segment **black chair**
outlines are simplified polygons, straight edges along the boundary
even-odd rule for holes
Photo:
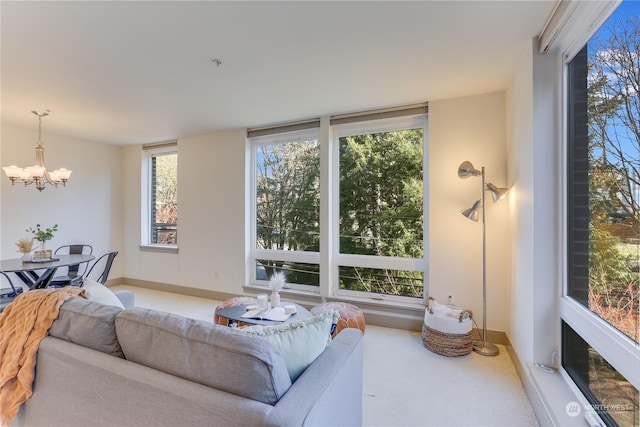
[[[19,294],[23,293],[23,288],[20,286],[16,288],[7,274],[3,272],[0,272],[0,275],[4,276],[8,282],[11,288],[0,288],[0,312],[2,312],[6,306],[14,300]]]
[[[84,263],[84,268],[81,274],[80,271],[80,264],[70,265],[66,275],[56,276],[52,279],[48,286],[51,287],[62,287],[71,285],[74,286],[81,286],[84,273],[87,271],[88,263]],[[92,246],[83,244],[76,244],[74,245],[67,245],[61,246],[55,250],[54,254],[84,254],[89,255],[93,253],[93,250]]]
[[[85,277],[89,278],[93,270],[97,265],[102,263],[104,264],[104,268],[102,272],[96,281],[102,284],[105,284],[108,278],[109,273],[114,260],[118,253],[118,251],[114,251],[105,254],[98,258],[91,267]],[[103,258],[105,260],[103,263]]]

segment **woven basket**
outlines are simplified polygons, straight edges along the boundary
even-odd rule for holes
[[[463,311],[470,315],[464,319],[461,314],[460,319],[439,317],[430,313],[427,306],[424,323],[422,329],[422,336],[423,342],[427,349],[437,354],[452,357],[467,355],[471,352],[473,347],[472,330],[472,323],[471,312]],[[429,297],[429,301],[434,298]]]

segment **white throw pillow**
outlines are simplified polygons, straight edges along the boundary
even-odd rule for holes
[[[89,279],[85,279],[82,287],[88,292],[89,296],[89,300],[95,301],[103,304],[108,305],[115,306],[123,309],[125,308],[122,303],[112,291],[102,284],[93,280]]]
[[[292,382],[294,382],[311,363],[323,352],[330,341],[332,326],[337,323],[339,316],[336,311],[328,311],[319,315],[304,319],[296,320],[278,325],[270,326],[257,325],[243,328],[245,332],[257,335],[268,341],[279,349],[283,357]]]

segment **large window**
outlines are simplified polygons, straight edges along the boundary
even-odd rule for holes
[[[144,245],[176,246],[178,242],[178,229],[177,166],[178,158],[177,147],[175,143],[144,146],[144,158],[145,168],[148,172],[145,180],[147,193],[146,206],[143,210],[146,214],[144,232],[142,240]]]
[[[316,291],[328,295],[344,294],[377,298],[423,298],[426,274],[424,222],[424,160],[425,106],[416,109],[395,111],[385,118],[368,114],[345,118],[335,117],[325,124],[330,130],[321,137],[321,119],[297,126],[308,128],[286,131],[291,128],[249,131],[253,174],[251,195],[253,200],[251,265],[255,265],[252,282],[265,285],[274,271],[284,271],[289,287]]]
[[[367,121],[335,126],[334,131],[338,147],[338,204],[337,223],[339,227],[338,236],[339,290],[366,292],[377,295],[404,296],[422,298],[424,294],[424,189],[423,185],[424,169],[424,151],[423,147],[424,121],[423,116],[413,116],[408,118],[378,121]]]
[[[639,425],[638,344],[640,340],[640,291],[639,278],[640,256],[640,134],[640,17],[631,2],[624,2],[568,64],[567,167],[567,282],[566,295],[578,306],[563,312],[563,367],[607,425]],[[635,370],[628,365],[635,360]]]
[[[311,129],[290,132],[276,133],[252,138],[253,178],[253,203],[254,233],[253,262],[255,266],[255,281],[267,281],[276,270],[285,273],[287,282],[294,285],[319,286],[320,214],[319,210],[320,196],[319,182],[320,176],[320,148],[318,131],[314,123]]]

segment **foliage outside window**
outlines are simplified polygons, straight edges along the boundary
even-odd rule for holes
[[[603,357],[584,340],[566,323],[562,321],[563,364],[570,376],[587,397],[591,404],[587,409],[593,410],[607,425],[634,426],[639,425],[638,411],[639,391]]]
[[[640,18],[636,10],[635,16],[614,16],[587,45],[588,81],[589,184],[591,220],[590,224],[591,242],[589,284],[589,308],[637,342],[640,341],[640,289],[638,277],[640,262],[640,23]]]
[[[320,244],[319,225],[319,210],[320,192],[319,188],[320,170],[319,160],[320,148],[318,139],[313,136],[294,138],[289,137],[269,138],[269,143],[255,145],[255,205],[256,249],[271,253],[272,258],[258,259],[256,263],[256,279],[267,280],[277,271],[284,271],[287,282],[315,286],[319,286],[319,269],[316,263],[301,263],[288,256],[292,253],[301,252],[318,253]]]
[[[629,342],[620,346],[631,349],[640,342],[640,75],[640,17],[628,1],[620,6],[568,65],[568,136],[567,219],[568,279],[567,294],[624,335]],[[630,384],[608,364],[616,365],[615,359],[605,361],[591,346],[592,337],[588,333],[578,334],[568,324],[563,330],[563,366],[591,403],[603,409],[599,414],[608,425],[639,425],[638,386]],[[606,404],[625,401],[623,414],[617,405],[612,411]],[[629,387],[619,387],[624,381]]]
[[[255,238],[251,258],[255,266],[255,282],[264,284],[275,271],[285,271],[288,285],[318,288],[325,285],[327,292],[361,292],[402,297],[422,298],[424,291],[424,250],[423,143],[424,115],[353,124],[332,126],[333,139],[321,143],[318,128],[300,131],[251,137],[254,205],[252,217]],[[321,220],[321,200],[329,200],[333,207],[325,224]],[[322,149],[330,153],[327,164],[321,164]],[[330,265],[321,265],[321,257],[330,260]],[[330,184],[321,189],[322,177]]]
[[[423,233],[423,128],[358,134],[339,137],[340,192],[339,213],[339,254],[419,259],[424,257]],[[362,291],[378,294],[423,297],[423,271],[412,271],[393,268],[368,268],[364,265],[340,266],[339,289]]]
[[[637,15],[626,20],[617,15],[612,17],[576,56],[569,66],[573,85],[570,94],[572,125],[570,129],[570,158],[572,174],[569,191],[571,199],[570,220],[574,252],[575,280],[570,285],[570,294],[638,343],[640,335],[639,303],[640,299],[639,274],[640,246],[640,80],[638,65],[640,50],[640,22]],[[585,258],[578,260],[580,253]]]

